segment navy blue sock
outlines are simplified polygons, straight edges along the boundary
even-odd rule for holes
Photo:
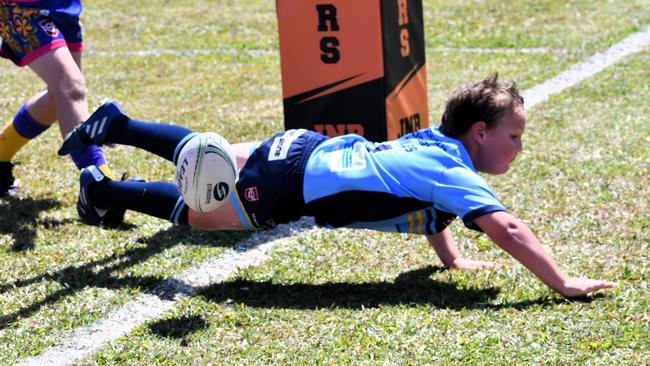
[[[119,208],[136,211],[170,221],[175,224],[188,225],[188,207],[184,202],[176,185],[166,182],[144,182],[122,181],[105,180],[92,185],[90,191],[91,201],[99,207],[104,208]]]
[[[173,162],[175,152],[177,147],[192,131],[184,127],[173,125],[140,121],[128,118],[116,119],[111,123],[106,142],[132,146],[146,150]]]

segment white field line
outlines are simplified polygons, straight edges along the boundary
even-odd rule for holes
[[[69,338],[62,341],[61,345],[48,349],[39,356],[28,359],[17,365],[43,366],[52,365],[66,365],[92,353],[104,344],[129,333],[136,327],[146,321],[157,318],[175,306],[179,299],[194,293],[197,288],[209,286],[223,281],[241,269],[260,264],[269,258],[271,250],[284,245],[294,236],[305,232],[309,233],[313,228],[313,221],[304,219],[296,223],[281,226],[271,231],[254,234],[251,238],[244,241],[235,249],[190,269],[177,280],[173,279],[164,282],[155,288],[152,294],[143,295],[127,304],[106,319],[93,325],[79,329]],[[526,99],[526,107],[529,108],[547,99],[550,94],[559,92],[574,85],[620,60],[627,55],[638,52],[650,44],[650,27],[644,31],[633,34],[610,48],[604,53],[595,55],[586,61],[575,65],[565,72],[533,88],[523,92]]]
[[[130,51],[126,50],[122,51],[105,51],[88,49],[84,51],[84,57],[128,58],[138,58],[159,57],[167,55],[177,57],[195,57],[201,55],[240,55],[244,54],[254,57],[272,56],[279,55],[279,51],[275,49],[247,49],[241,50],[237,49],[215,48],[213,49],[193,49],[185,50],[163,49],[138,50]],[[459,53],[482,54],[504,54],[508,55],[517,54],[532,54],[547,53],[564,54],[569,52],[569,49],[555,48],[480,48],[458,47],[445,47],[441,46],[430,49],[436,53]],[[0,76],[9,75],[17,72],[15,66],[5,62],[6,67],[0,64]]]
[[[191,56],[215,54],[216,55],[239,55],[244,54],[252,56],[262,56],[275,55],[280,52],[275,49],[246,49],[244,50],[220,48],[212,49],[200,49],[186,50],[164,49],[139,50],[131,51],[110,51],[88,50],[84,51],[84,55],[88,56],[107,57],[157,57],[167,55],[182,57],[183,56]],[[539,47],[540,48],[480,48],[458,47],[446,47],[442,46],[432,48],[432,52],[446,52],[497,54],[525,54],[548,53],[568,53],[568,49]]]
[[[236,49],[216,48],[214,49],[195,49],[185,50],[163,49],[140,50],[130,51],[106,51],[90,50],[84,51],[84,56],[110,57],[108,58],[119,57],[157,57],[166,55],[177,56],[179,57],[184,56],[211,55],[209,54],[220,55],[240,55],[244,54],[252,56],[266,56],[279,54],[279,51],[272,49],[246,49],[242,50]]]
[[[137,326],[148,320],[155,319],[174,307],[179,300],[186,296],[194,294],[198,289],[222,282],[240,269],[260,264],[269,257],[269,253],[272,248],[282,245],[295,236],[314,227],[314,222],[310,219],[304,219],[290,225],[282,225],[270,231],[254,232],[251,237],[238,244],[236,248],[204,262],[188,270],[177,279],[167,280],[156,287],[151,294],[146,294],[133,301],[129,302],[107,318],[93,325],[76,330],[73,335],[57,347],[50,348],[40,355],[26,360],[17,365],[45,366],[66,365],[95,351],[105,343],[127,334]]]
[[[633,34],[613,46],[603,53],[598,53],[585,61],[575,64],[566,71],[547,81],[523,92],[526,108],[529,108],[548,99],[549,95],[557,93],[573,86],[585,79],[618,62],[625,57],[633,53],[639,52],[650,44],[650,26],[644,30]]]
[[[434,52],[453,53],[467,53],[490,54],[527,54],[550,53],[561,54],[568,53],[570,49],[540,47],[536,48],[481,48],[459,47],[435,47],[430,49]]]

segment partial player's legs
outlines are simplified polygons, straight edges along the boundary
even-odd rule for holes
[[[133,210],[183,225],[190,223],[194,226],[209,229],[229,229],[238,230],[251,228],[241,223],[232,201],[226,203],[215,211],[206,214],[191,211],[184,202],[175,184],[164,182],[121,182],[108,179],[97,169],[90,167],[82,171],[80,179],[80,199],[81,205],[77,207],[84,222],[92,224],[97,221],[93,216],[101,213],[106,209]],[[91,117],[68,136],[58,153],[64,155],[90,144],[119,144],[133,146],[153,153],[173,162],[186,141],[196,134],[189,129],[179,126],[139,121],[129,118],[115,101],[107,101],[93,113]],[[252,150],[257,144],[251,143],[233,144],[240,169],[244,165]]]
[[[175,184],[164,182],[126,182],[114,181],[107,178],[96,167],[89,167],[82,170],[80,181],[80,203],[77,207],[80,215],[85,223],[98,226],[98,218],[107,209],[131,210],[169,221],[177,225],[186,225],[211,230],[249,230],[253,227],[242,222],[235,205],[236,198],[230,199],[214,211],[203,213],[191,210],[184,202]]]
[[[88,116],[88,111],[86,99],[86,88],[84,76],[66,47],[62,47],[45,54],[32,62],[29,66],[46,84],[53,100],[56,106],[56,114],[62,136],[66,136],[76,125],[85,120]]]
[[[13,186],[12,162],[18,151],[30,141],[45,132],[57,119],[57,108],[51,93],[44,91],[30,98],[18,111],[11,122],[6,125],[0,132],[0,196],[7,194],[17,194],[17,188]],[[71,155],[78,169],[91,165],[99,166],[106,174],[111,175],[100,147],[90,146]]]
[[[45,2],[26,2],[1,4],[0,20],[7,25],[21,25],[6,27],[0,50],[0,56],[10,59],[18,66],[28,66],[47,84],[47,90],[34,96],[23,105],[12,121],[5,126],[0,133],[0,162],[4,163],[0,169],[0,182],[12,181],[12,161],[17,152],[30,140],[38,136],[58,120],[60,121],[61,133],[65,135],[88,116],[88,112],[85,97],[85,83],[81,68],[82,34],[79,19],[82,4],[77,0],[73,0],[64,4]],[[101,150],[96,147],[89,147],[72,155],[73,160],[79,169],[89,165],[99,165],[106,174],[112,175],[107,166]],[[0,195],[7,190],[2,188],[7,184],[0,184]]]
[[[17,188],[14,184],[13,169],[13,159],[20,149],[24,146],[32,139],[38,136],[49,128],[53,121],[49,116],[50,103],[47,92],[42,92],[29,99],[29,101],[23,105],[15,115],[12,121],[6,124],[0,131],[0,196],[9,195],[17,195]],[[31,112],[30,109],[35,109],[38,113]],[[33,106],[37,108],[29,108]]]
[[[77,208],[82,221],[88,224],[97,225],[101,223],[100,217],[106,209],[119,210],[131,210],[169,221],[177,225],[190,225],[194,227],[211,230],[249,230],[254,228],[250,225],[243,222],[239,212],[242,208],[236,203],[237,198],[233,197],[214,211],[203,213],[192,210],[185,204],[176,185],[168,182],[151,182],[137,181],[133,182],[115,181],[106,178],[96,167],[89,167],[82,170],[80,178],[80,198]]]
[[[80,177],[80,186],[79,201],[77,209],[82,221],[91,225],[99,225],[103,223],[101,219],[107,209],[126,211],[128,209],[143,213],[170,221],[175,224],[187,224],[188,208],[184,203],[175,184],[164,182],[126,181],[114,181],[109,179],[96,167],[91,166],[82,170]]]
[[[184,127],[174,125],[146,122],[129,118],[115,101],[107,101],[94,112],[89,119],[73,131],[65,140],[59,151],[59,155],[65,155],[93,144],[100,146],[107,144],[118,144],[132,146],[146,150],[173,162],[183,144],[196,133]]]
[[[98,219],[106,209],[133,210],[170,221],[176,224],[188,224],[188,210],[175,184],[164,182],[120,182],[109,179],[93,166],[82,170],[80,181],[80,198],[77,210],[85,223],[97,225],[102,221]],[[58,152],[61,156],[84,148],[89,145],[119,144],[133,146],[149,151],[170,161],[174,161],[176,155],[185,142],[196,133],[184,127],[139,121],[130,119],[115,101],[107,101],[94,112],[87,121],[74,130],[66,139]]]

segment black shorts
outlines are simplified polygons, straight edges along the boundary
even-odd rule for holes
[[[328,138],[314,131],[300,130],[288,130],[275,135],[260,145],[251,155],[242,169],[236,187],[242,205],[252,224],[257,228],[268,228],[300,219],[305,214],[305,205],[303,193],[304,172],[309,156],[318,145]]]

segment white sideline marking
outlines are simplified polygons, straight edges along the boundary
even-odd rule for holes
[[[633,53],[639,52],[650,44],[650,26],[644,30],[633,34],[613,46],[603,53],[598,53],[587,60],[574,65],[566,71],[547,81],[523,92],[526,107],[528,108],[547,99],[550,94],[554,94],[573,86],[585,79],[616,63],[625,57]]]
[[[44,366],[66,365],[95,351],[105,343],[127,334],[136,327],[146,321],[157,318],[165,312],[172,309],[181,298],[194,294],[197,289],[222,282],[240,269],[260,264],[267,259],[271,250],[286,241],[288,237],[293,237],[314,227],[314,222],[310,219],[303,219],[290,225],[282,225],[270,231],[254,232],[251,237],[238,244],[236,248],[187,270],[178,280],[174,279],[165,281],[156,287],[151,294],[146,294],[128,303],[104,320],[87,327],[78,329],[73,335],[57,347],[51,348],[40,355],[26,360],[16,365]]]
[[[174,306],[179,299],[194,293],[196,288],[212,285],[223,281],[240,269],[259,264],[268,258],[271,250],[285,242],[287,237],[313,228],[313,221],[304,219],[293,224],[280,226],[274,230],[258,233],[241,243],[238,248],[190,269],[177,280],[172,279],[164,282],[153,290],[153,294],[142,295],[137,299],[126,304],[115,313],[99,323],[78,330],[58,347],[51,348],[39,356],[25,360],[17,365],[43,366],[48,365],[65,365],[90,354],[106,343],[126,334],[147,320],[155,319]],[[557,93],[576,84],[588,77],[619,61],[627,55],[638,52],[650,43],[650,27],[644,31],[635,33],[613,46],[603,54],[597,54],[586,61],[575,65],[565,72],[537,86],[523,92],[528,108],[547,99],[550,94]]]
[[[430,50],[435,52],[466,53],[495,54],[526,54],[549,53],[554,53],[558,54],[563,53],[568,53],[569,49],[543,47],[533,48],[483,48],[461,47],[435,47]]]
[[[192,56],[213,54],[222,55],[237,55],[246,54],[252,56],[266,56],[279,54],[279,51],[275,49],[244,49],[244,50],[228,48],[216,48],[212,49],[194,49],[186,50],[164,49],[158,49],[127,51],[110,51],[90,50],[84,51],[84,55],[88,56],[107,57],[157,57],[166,55],[177,56]],[[548,53],[567,53],[568,49],[543,47],[533,48],[482,48],[460,47],[446,47],[443,46],[430,49],[435,52],[449,52],[472,53],[497,54],[516,54],[520,53],[525,54]]]
[[[104,51],[92,50],[84,51],[84,55],[88,56],[107,57],[157,57],[166,55],[177,56],[191,56],[215,54],[218,55],[239,55],[246,54],[252,56],[263,56],[280,54],[278,50],[272,49],[246,49],[242,50],[238,49],[214,48],[216,49],[195,49],[185,50],[163,49],[140,50],[132,51]]]

